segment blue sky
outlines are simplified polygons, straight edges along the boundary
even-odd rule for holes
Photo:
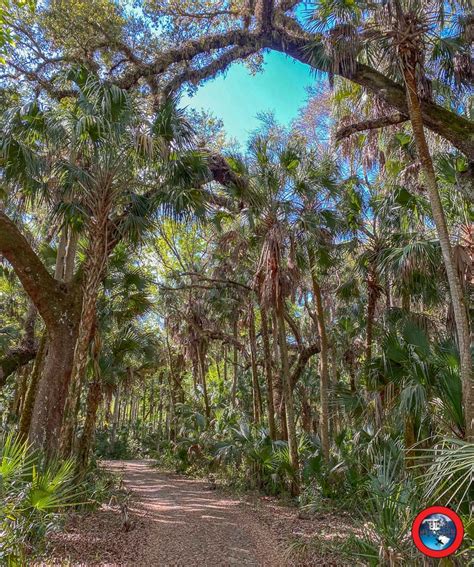
[[[226,132],[244,146],[250,133],[259,126],[257,115],[263,112],[273,111],[277,121],[283,124],[288,124],[297,116],[298,110],[304,103],[307,97],[305,88],[315,83],[315,78],[309,67],[277,52],[265,53],[265,64],[262,72],[253,76],[243,64],[234,64],[225,74],[203,84],[192,97],[183,96],[182,103],[190,108],[209,110],[215,116],[223,120]]]

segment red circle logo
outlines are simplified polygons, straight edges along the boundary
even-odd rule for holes
[[[449,508],[441,506],[432,506],[419,513],[415,519],[412,526],[412,537],[415,544],[419,551],[429,557],[438,558],[446,557],[456,552],[462,543],[464,532],[463,524],[458,514]]]

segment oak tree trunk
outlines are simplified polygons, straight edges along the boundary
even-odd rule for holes
[[[42,374],[39,384],[34,406],[29,435],[30,440],[35,447],[41,448],[48,454],[56,453],[59,449],[59,442],[63,421],[65,402],[68,393],[72,369],[73,357],[77,334],[77,328],[72,320],[70,326],[61,326],[49,333],[47,350]]]

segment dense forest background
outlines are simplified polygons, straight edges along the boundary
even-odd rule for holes
[[[474,141],[472,98],[474,20],[469,2],[323,0],[316,2],[257,0],[115,2],[111,0],[28,2],[5,0],[1,3],[0,266],[0,430],[2,437],[0,527],[5,542],[0,557],[17,565],[32,551],[31,533],[40,541],[54,512],[74,498],[74,487],[97,482],[96,459],[151,457],[182,472],[208,475],[236,488],[288,495],[313,512],[326,505],[362,512],[366,527],[363,537],[345,542],[346,553],[374,565],[416,564],[419,559],[407,535],[415,514],[432,503],[449,504],[463,516],[467,535],[458,559],[462,565],[472,550],[472,478],[474,466],[474,397],[470,317],[474,247],[472,218]],[[181,105],[180,97],[241,61],[258,74],[265,50],[279,51],[314,68],[317,80],[295,122],[283,126],[267,113],[245,147],[238,147],[212,112],[193,112]]]

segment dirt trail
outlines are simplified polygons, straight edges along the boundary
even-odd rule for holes
[[[138,529],[146,533],[146,541],[135,547],[133,560],[123,565],[150,566],[198,566],[254,565],[277,567],[285,565],[282,551],[274,534],[237,500],[225,497],[217,491],[211,489],[206,482],[157,472],[145,461],[122,462],[107,462],[107,468],[122,475],[125,485],[133,494],[132,515],[140,517],[139,524],[132,532]]]
[[[128,508],[132,529],[125,531],[122,516],[115,502],[93,511],[70,514],[63,530],[50,536],[45,560],[34,563],[32,567],[198,567],[243,566],[250,565],[268,567],[299,566],[341,566],[351,565],[327,550],[327,543],[337,544],[336,538],[352,533],[353,529],[350,517],[346,514],[321,511],[311,519],[302,517],[297,509],[281,505],[276,498],[262,497],[240,501],[211,488],[207,482],[160,472],[151,467],[151,461],[110,461],[102,464],[109,470],[119,474],[132,495]],[[326,543],[323,547],[319,545],[309,547],[306,555],[289,557],[285,552],[294,541],[308,544],[314,536]]]
[[[281,537],[266,523],[261,521],[248,506],[211,488],[207,482],[170,474],[163,474],[152,468],[150,461],[108,461],[105,467],[121,476],[126,487],[132,494],[128,509],[132,529],[124,530],[123,518],[114,505],[104,506],[89,514],[71,515],[64,530],[51,537],[48,555],[51,559],[35,564],[40,566],[109,567],[144,567],[253,565],[278,567],[286,565]]]

